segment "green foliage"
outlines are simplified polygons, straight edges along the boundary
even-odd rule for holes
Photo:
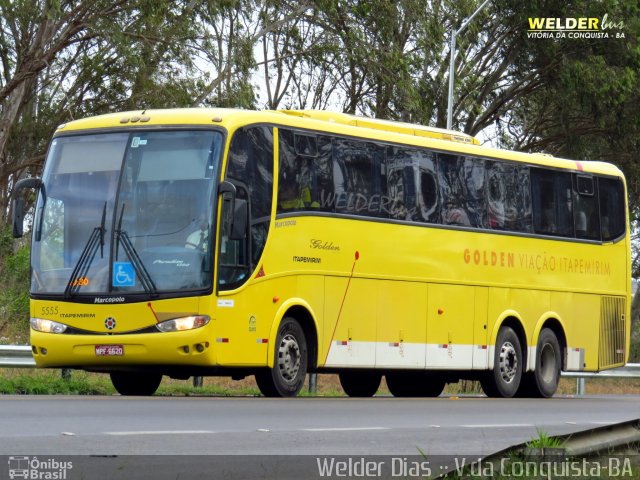
[[[0,331],[5,330],[5,333],[25,342],[28,333],[29,317],[29,249],[25,246],[20,246],[14,252],[14,242],[9,228],[5,227],[0,230],[0,277],[1,281],[0,296]]]
[[[107,374],[93,374],[80,371],[72,371],[67,378],[63,378],[60,371],[56,369],[46,370],[35,369],[37,370],[9,370],[8,374],[0,375],[0,394],[51,395],[110,395],[116,393]],[[168,381],[161,384],[156,394],[162,396],[259,396],[260,394],[256,387],[238,387],[234,388],[215,385],[206,385],[197,389],[187,382]]]
[[[544,430],[537,429],[537,437],[531,440],[524,445],[529,448],[535,448],[539,449],[546,448],[557,448],[561,447],[563,442],[559,439],[555,437],[549,436]]]
[[[0,394],[50,395],[56,394],[67,395],[105,395],[114,393],[114,390],[107,376],[103,378],[96,378],[82,372],[75,372],[67,379],[62,378],[58,369],[54,371],[40,371],[0,376]]]
[[[260,396],[260,391],[256,388],[228,388],[214,385],[199,387],[194,387],[188,384],[180,385],[170,384],[172,385],[161,385],[157,391],[157,395],[174,396],[249,396]]]

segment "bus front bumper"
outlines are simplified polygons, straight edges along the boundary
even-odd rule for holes
[[[206,327],[192,330],[177,332],[109,335],[73,334],[59,334],[45,333],[31,330],[31,342],[34,360],[38,367],[44,367],[102,369],[110,367],[167,365],[205,367],[216,365],[215,350],[210,341],[210,333]]]

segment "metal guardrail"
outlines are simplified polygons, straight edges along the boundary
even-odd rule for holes
[[[577,395],[584,395],[585,391],[585,379],[596,378],[640,378],[640,363],[629,363],[622,367],[606,370],[598,373],[592,372],[563,372],[562,376],[566,378],[577,378]],[[0,345],[0,368],[35,368],[35,362],[32,356],[31,346],[27,345]],[[196,380],[193,385],[196,386]]]
[[[19,368],[35,368],[35,362],[33,358],[31,346],[27,345],[0,345],[0,367]]]
[[[563,372],[562,376],[566,378],[576,378],[576,395],[584,395],[586,390],[586,379],[601,378],[640,378],[640,364],[636,363],[629,363],[622,367],[602,371],[597,373],[593,372]]]
[[[629,363],[624,366],[602,371],[597,373],[593,372],[563,372],[561,376],[571,378],[612,378],[616,377],[625,378],[640,378],[640,363]]]

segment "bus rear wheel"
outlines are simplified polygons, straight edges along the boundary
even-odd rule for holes
[[[372,397],[377,392],[381,382],[382,374],[374,371],[346,371],[339,373],[339,381],[345,393],[350,397]]]
[[[267,397],[295,397],[303,387],[307,371],[308,360],[307,345],[303,329],[295,319],[286,316],[282,322],[278,331],[273,368],[263,370],[255,374],[256,382],[262,394]]]
[[[490,371],[479,380],[483,390],[488,397],[500,397],[509,398],[514,396],[517,392],[521,382],[523,370],[523,359],[521,346],[518,336],[512,328],[505,326],[500,329],[497,337],[495,349],[493,370]]]
[[[518,396],[540,398],[550,398],[556,392],[560,377],[562,352],[559,343],[555,334],[551,329],[545,328],[540,333],[537,344],[536,353],[535,371],[526,373],[523,377],[521,385],[518,391]]]
[[[444,389],[446,382],[441,376],[422,372],[394,372],[386,374],[386,380],[388,388],[391,394],[396,397],[438,397]]]
[[[149,396],[154,394],[161,383],[162,375],[154,373],[124,372],[111,372],[110,377],[113,385],[117,392],[122,395],[131,396]]]

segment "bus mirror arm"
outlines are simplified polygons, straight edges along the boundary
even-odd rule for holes
[[[236,186],[232,183],[229,181],[225,180],[219,184],[218,190],[218,194],[221,195],[226,193],[230,193],[232,195],[232,199],[236,200],[235,199],[237,192]]]
[[[13,201],[12,209],[13,237],[16,238],[21,238],[24,233],[23,227],[24,213],[24,198],[19,195],[22,190],[28,188],[40,190],[43,184],[42,180],[39,178],[26,178],[18,181],[15,185],[12,193]]]
[[[230,194],[231,213],[235,211],[235,205],[237,194],[237,190],[235,185],[229,181],[225,180],[219,184],[218,189],[218,195],[224,198],[224,194]]]

